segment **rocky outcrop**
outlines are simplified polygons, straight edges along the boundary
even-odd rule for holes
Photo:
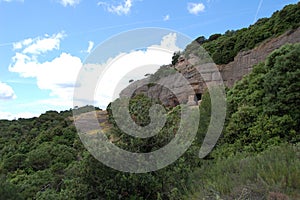
[[[290,43],[296,43],[300,42],[300,26],[298,29],[289,31],[282,35],[276,38],[270,39],[264,42],[260,45],[254,49],[247,51],[240,52],[235,58],[234,61],[228,64],[219,66],[219,69],[222,75],[222,77],[226,86],[231,87],[236,81],[241,79],[245,75],[249,73],[252,70],[253,66],[265,60],[268,55],[272,52],[285,44]]]
[[[125,96],[129,97],[134,96],[137,94],[144,94],[150,97],[156,99],[160,99],[161,103],[167,106],[175,106],[182,103],[185,104],[188,102],[188,95],[194,93],[194,90],[187,81],[185,77],[179,74],[175,74],[159,79],[155,84],[148,78],[136,81],[123,90],[120,94],[120,97]]]
[[[131,84],[120,93],[120,97],[125,96],[130,97],[139,94],[144,94],[152,98],[159,99],[165,106],[175,106],[182,103],[185,104],[193,105],[201,100],[201,95],[204,91],[209,83],[220,79],[219,75],[212,68],[213,63],[203,64],[196,64],[197,57],[190,55],[188,59],[181,57],[178,59],[178,63],[174,66],[179,73],[167,76],[160,79],[154,84],[151,82],[150,77],[136,81]],[[241,52],[235,57],[233,61],[225,65],[216,66],[218,69],[224,82],[225,86],[232,87],[235,82],[241,79],[252,70],[253,66],[265,60],[270,53],[276,49],[287,43],[296,43],[300,42],[300,26],[298,29],[289,31],[279,37],[267,40],[257,47],[251,50]],[[164,67],[170,67],[169,65]]]

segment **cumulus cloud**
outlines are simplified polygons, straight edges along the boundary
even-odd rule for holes
[[[150,47],[145,51],[141,50],[135,51],[125,54],[121,54],[112,61],[112,65],[110,62],[110,69],[106,70],[100,81],[98,83],[98,89],[95,94],[97,104],[102,108],[106,108],[109,102],[113,101],[125,87],[129,85],[129,79],[137,80],[143,78],[146,73],[154,73],[162,65],[170,63],[171,58],[173,54],[171,52],[160,49],[154,47]]]
[[[175,33],[169,33],[169,34],[164,36],[161,41],[160,45],[154,45],[151,47],[166,49],[174,52],[183,50],[179,48],[176,44],[177,38],[177,34]]]
[[[44,38],[36,38],[32,41],[30,41],[30,39],[25,40],[22,42],[24,46],[26,46],[26,42],[30,44],[31,45],[27,45],[27,46],[23,51],[23,53],[28,54],[26,53],[33,54],[39,54],[54,50],[54,49],[58,50],[59,48],[61,39],[63,39],[65,35],[63,34],[65,33],[58,33],[51,36],[47,35],[46,34]]]
[[[63,5],[65,7],[70,6],[74,6],[80,3],[80,0],[59,0],[59,3]]]
[[[199,13],[204,11],[205,9],[205,5],[202,3],[188,3],[187,8],[189,13],[191,14],[198,15]]]
[[[170,20],[170,15],[165,15],[167,16],[164,16],[163,20],[166,21]]]
[[[30,105],[17,105],[24,110],[29,110],[33,113],[27,113],[23,112],[21,113],[4,110],[0,110],[0,118],[5,119],[16,119],[20,117],[25,118],[36,116],[34,113],[40,113],[49,110],[64,110],[73,107],[73,96],[74,88],[77,87],[76,82],[79,70],[83,66],[80,58],[65,52],[61,52],[55,57],[50,59],[44,60],[48,54],[54,55],[55,51],[60,50],[60,44],[63,38],[66,37],[64,33],[58,33],[51,35],[47,34],[43,36],[35,38],[28,38],[13,44],[13,49],[15,53],[8,68],[10,72],[18,73],[21,78],[31,78],[36,81],[35,83],[39,89],[49,91],[49,98],[41,100],[42,99],[37,99],[31,102]],[[11,87],[4,83],[0,82],[0,100],[17,98]],[[87,51],[91,51],[93,47],[94,43],[90,41]]]
[[[73,97],[75,88],[84,91],[88,90],[87,84],[80,81],[76,82],[80,70],[83,64],[79,58],[68,53],[62,53],[54,59],[43,62],[38,61],[40,54],[35,54],[35,51],[25,51],[23,50],[37,43],[35,40],[32,42],[28,42],[28,45],[24,44],[26,42],[21,42],[21,48],[17,48],[16,53],[9,67],[9,71],[17,73],[22,77],[27,78],[35,78],[38,87],[42,90],[48,90],[51,92],[49,98],[34,104],[36,105],[52,105],[56,108],[69,108],[73,106]],[[89,79],[94,80],[98,80],[98,70],[104,69],[106,65],[114,64],[114,66],[107,71],[102,79],[98,83],[98,89],[95,93],[95,102],[104,109],[108,103],[112,101],[113,97],[125,87],[129,84],[128,80],[132,79],[136,80],[144,77],[145,73],[154,73],[161,65],[170,63],[174,51],[182,50],[176,46],[177,37],[176,33],[171,33],[164,36],[159,44],[151,46],[145,49],[121,54],[116,57],[108,59],[105,64],[101,65],[97,64],[93,64],[83,65],[88,73]],[[151,65],[145,69],[136,72],[136,67]],[[85,100],[83,105],[89,104],[94,102]],[[87,50],[91,50],[93,46],[91,41]],[[48,52],[46,51],[41,51],[42,56]],[[115,89],[117,84],[122,87]],[[54,50],[57,48],[48,48],[49,49]]]
[[[19,73],[22,77],[27,78],[32,78],[36,76],[37,68],[38,70],[37,62],[38,62],[35,57],[31,57],[26,55],[22,53],[17,52],[15,56],[12,59],[13,63],[9,65],[9,71]]]
[[[59,33],[51,35],[45,34],[44,37],[28,38],[18,42],[13,43],[13,50],[17,51],[22,50],[22,53],[27,54],[37,54],[46,53],[47,51],[51,51],[55,49],[57,50],[59,49],[61,40],[66,36],[63,31]]]
[[[13,89],[8,85],[7,84],[0,81],[0,100],[8,100],[15,99],[16,97],[16,96]]]
[[[106,2],[101,2],[103,1],[98,2],[98,5],[103,6],[110,12],[118,15],[127,15],[130,11],[132,7],[132,0],[124,0],[123,2],[117,5],[113,5]]]
[[[174,51],[182,50],[176,46],[177,37],[176,33],[171,33],[164,36],[159,44],[150,46],[145,49],[138,50],[127,53],[122,53],[115,57],[108,59],[103,65],[95,64],[90,64],[88,63],[84,65],[85,69],[84,71],[86,79],[85,79],[80,83],[80,87],[76,88],[76,97],[78,97],[76,105],[81,106],[88,104],[90,102],[94,103],[98,106],[105,109],[109,102],[113,101],[124,88],[129,85],[129,79],[137,80],[143,78],[146,73],[154,73],[161,65],[170,64],[171,62]],[[94,99],[85,99],[89,96],[89,88],[93,88],[94,82],[97,82],[97,88],[94,95],[90,97]]]
[[[48,90],[52,90],[51,96],[57,96],[63,99],[72,99],[74,87],[76,87],[75,83],[76,81],[77,75],[82,65],[81,60],[77,57],[71,55],[67,53],[62,53],[60,56],[49,62],[40,63],[38,72],[36,76],[37,80],[37,84],[40,89]]]
[[[64,36],[63,32],[50,36],[46,34],[44,38],[27,39],[13,45],[16,52],[15,56],[12,58],[12,62],[9,66],[9,71],[17,73],[24,78],[35,78],[38,87],[43,90],[47,90],[51,91],[50,96],[59,98],[62,101],[70,101],[72,98],[76,80],[78,72],[82,65],[80,58],[64,52],[58,56],[53,59],[44,62],[40,62],[39,59],[40,54],[45,54],[50,51],[58,50],[60,45],[61,40]]]
[[[33,41],[33,39],[32,38],[28,38],[24,40],[19,42],[13,43],[13,50],[16,50],[21,49],[25,46],[26,46],[30,45]]]
[[[40,63],[36,58],[32,57],[19,53],[13,58],[13,63],[9,67],[9,71],[19,73],[21,77],[30,78],[36,78],[38,87],[44,90],[50,90],[52,96],[57,96],[65,100],[72,98],[72,94],[78,72],[82,65],[81,60],[77,57],[71,55],[67,53],[63,53],[58,57],[54,58],[53,60]]]

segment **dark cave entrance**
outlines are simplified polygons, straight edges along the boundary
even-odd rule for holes
[[[200,93],[196,93],[196,97],[197,101],[200,101],[202,98],[202,94]]]

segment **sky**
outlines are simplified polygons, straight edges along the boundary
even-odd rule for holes
[[[271,16],[274,11],[282,9],[285,5],[299,2],[294,0],[254,0],[250,1],[230,0],[180,0],[168,1],[146,0],[25,0],[0,0],[0,119],[8,119],[27,118],[40,115],[48,110],[68,110],[74,107],[74,90],[77,86],[78,74],[84,65],[93,70],[111,62],[116,66],[107,71],[108,74],[113,74],[127,82],[131,77],[125,75],[132,69],[120,70],[124,65],[129,66],[139,60],[144,61],[144,65],[152,62],[148,60],[158,60],[152,63],[155,67],[148,70],[152,73],[159,65],[171,63],[172,52],[185,48],[179,45],[177,40],[178,35],[171,31],[162,36],[154,43],[150,43],[143,49],[132,52],[122,52],[117,43],[109,52],[114,53],[120,51],[118,55],[113,54],[106,56],[95,54],[96,50],[105,48],[109,41],[116,41],[120,35],[131,30],[152,27],[173,30],[192,39],[202,36],[208,37],[215,33],[223,33],[227,30],[234,30],[247,27],[255,22],[259,18]],[[110,83],[118,81],[104,77],[97,86],[102,91],[97,95],[97,105],[104,108],[110,100],[112,91]],[[152,51],[155,46],[161,48],[166,47],[169,51],[160,51],[161,55],[155,54],[160,50]],[[99,61],[89,62],[94,57],[99,56],[104,59],[103,64]],[[128,41],[134,41],[138,45],[138,39],[131,35]],[[107,83],[101,83],[104,79]]]

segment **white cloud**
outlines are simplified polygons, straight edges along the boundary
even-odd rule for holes
[[[82,65],[81,61],[79,58],[63,52],[60,56],[49,62],[41,63],[36,77],[37,79],[37,84],[40,89],[51,90],[51,95],[56,96],[62,99],[67,100],[72,99],[77,75]]]
[[[32,44],[28,46],[23,50],[23,53],[28,54],[26,53],[33,54],[39,54],[54,50],[54,49],[58,50],[60,46],[60,41],[65,37],[64,33],[57,33],[59,34],[54,34],[51,36],[47,35],[46,34],[44,38],[37,38],[32,41],[29,39],[23,41],[23,45],[25,46],[27,41],[27,44]]]
[[[29,39],[26,39],[22,41],[14,43],[13,44],[13,48],[14,50],[21,49],[25,46],[27,46],[31,44],[34,40],[31,38],[27,38]]]
[[[93,41],[89,41],[88,44],[89,45],[86,51],[87,53],[91,53],[92,50],[94,46],[94,42]]]
[[[47,33],[44,37],[30,38],[28,38],[22,41],[13,44],[13,48],[16,52],[17,51],[15,55],[12,59],[13,63],[8,67],[10,71],[19,73],[21,76],[27,78],[32,77],[36,77],[38,72],[40,63],[38,62],[37,57],[39,55],[43,53],[47,53],[48,51],[57,50],[59,49],[61,40],[65,37],[65,34],[61,32],[61,33],[54,34],[50,37]]]
[[[36,76],[36,73],[38,68],[38,64],[36,59],[34,58],[21,53],[19,53],[17,52],[15,56],[12,58],[13,64],[10,64],[9,69],[9,71],[19,73],[22,77],[27,78],[32,78]]]
[[[167,35],[162,38],[160,45],[153,45],[152,47],[160,48],[165,49],[166,49],[170,50],[174,52],[182,50],[182,49],[179,48],[176,44],[177,37],[176,33],[171,33]]]
[[[70,6],[74,6],[80,3],[80,0],[59,0],[59,4],[60,3],[65,7]]]
[[[9,71],[17,73],[22,77],[29,78],[27,77],[35,78],[37,86],[43,90],[47,90],[51,91],[49,99],[44,100],[34,104],[32,107],[40,105],[51,105],[55,108],[68,108],[73,107],[73,96],[74,88],[81,89],[86,92],[87,88],[79,83],[76,85],[78,74],[82,66],[81,60],[77,57],[67,53],[62,53],[57,57],[51,60],[43,62],[38,61],[40,54],[28,53],[24,53],[23,48],[27,48],[28,46],[22,44],[22,48],[15,51],[17,51],[9,67]],[[161,65],[170,63],[173,52],[180,50],[176,45],[177,33],[172,33],[163,37],[160,44],[149,47],[145,50],[134,51],[130,53],[124,54],[124,53],[114,58],[107,60],[106,65],[114,61],[114,67],[104,75],[107,77],[100,80],[105,81],[97,84],[100,89],[100,93],[95,92],[95,97],[97,104],[103,108],[110,102],[115,94],[128,85],[128,81],[132,78],[135,80],[143,78],[146,73],[154,73]],[[86,71],[88,71],[89,79],[98,80],[97,71],[106,67],[98,64],[94,65],[91,64]],[[135,68],[149,64],[152,66],[137,72]],[[119,80],[122,82],[121,87],[114,89]],[[92,49],[93,43],[90,41],[88,50]],[[38,42],[35,41],[28,45],[31,46]],[[54,50],[57,48],[48,48],[49,49]],[[123,66],[130,66],[127,68],[121,66]],[[122,59],[118,58],[122,55]],[[45,52],[47,51],[41,51],[41,53]]]
[[[63,52],[53,59],[41,62],[40,57],[44,58],[50,51],[59,50],[61,39],[66,36],[62,33],[58,33],[50,36],[46,34],[44,37],[30,38],[24,40],[17,43],[13,44],[13,48],[15,51],[15,55],[12,59],[12,61],[8,68],[10,72],[18,73],[22,78],[34,78],[39,89],[50,91],[49,99],[40,100],[34,101],[32,105],[28,105],[31,111],[35,110],[35,113],[51,109],[59,109],[64,110],[73,107],[73,92],[75,87],[77,87],[76,82],[79,70],[82,66],[81,59],[68,53]],[[0,84],[0,100],[3,99],[15,98],[12,88],[11,91],[6,84]],[[2,115],[0,112],[0,118],[12,119],[20,117],[31,117],[30,113],[22,113],[18,114],[7,112],[2,112]],[[94,45],[93,41],[90,41],[87,51],[91,51]]]
[[[164,16],[163,20],[166,21],[168,21],[170,19],[170,15],[165,15],[167,16]]]
[[[61,40],[65,37],[65,34],[63,32],[59,32],[61,33],[54,34],[51,36],[50,37],[47,33],[44,37],[30,38],[28,38],[24,40],[17,42],[13,43],[13,50],[19,50],[23,49],[23,53],[26,54],[39,54],[44,53],[48,51],[51,51],[55,49],[59,49],[60,44]]]
[[[78,72],[82,65],[81,60],[77,57],[71,55],[67,53],[63,53],[58,57],[50,61],[39,63],[36,58],[27,56],[21,53],[16,53],[16,55],[13,59],[13,63],[9,67],[9,71],[19,73],[23,77],[27,78],[29,77],[36,78],[38,87],[44,90],[51,90],[51,96],[56,96],[62,99],[66,100],[72,98],[73,91]]]
[[[122,53],[115,57],[107,60],[103,65],[95,64],[85,64],[84,77],[88,77],[80,82],[80,87],[76,88],[76,96],[79,100],[74,104],[81,106],[88,104],[87,102],[96,102],[96,105],[105,109],[109,102],[115,99],[121,91],[129,84],[129,80],[132,79],[137,80],[143,78],[146,73],[154,73],[161,65],[170,64],[174,51],[182,50],[176,46],[176,41],[177,37],[176,33],[171,33],[163,37],[159,45],[154,45],[142,50],[133,51],[129,53]],[[97,82],[97,87],[96,91],[89,91],[89,88],[93,88],[94,82]],[[88,92],[96,92],[91,96]],[[85,99],[87,98],[93,98],[91,99]]]
[[[59,98],[63,102],[70,101],[72,98],[76,80],[78,72],[82,65],[80,58],[67,53],[62,53],[57,57],[51,60],[43,62],[38,61],[41,54],[45,54],[49,52],[49,51],[58,50],[60,45],[61,40],[65,35],[62,33],[58,33],[51,36],[45,35],[42,39],[41,37],[30,39],[30,38],[14,44],[14,48],[16,52],[15,56],[12,58],[12,62],[9,66],[9,71],[17,73],[24,78],[35,78],[38,87],[43,90],[49,90],[52,97]],[[93,43],[89,41],[89,46],[88,50],[90,51],[93,47]],[[70,103],[70,107],[72,106]]]
[[[100,5],[106,7],[109,12],[119,15],[127,15],[130,11],[132,7],[132,0],[124,0],[123,3],[121,3],[117,5],[112,5],[108,3],[100,1],[99,3],[98,1],[98,5]]]
[[[11,87],[5,83],[0,82],[0,100],[8,100],[15,99],[16,97],[16,96],[12,88],[13,87]]]
[[[191,14],[198,15],[199,13],[204,11],[205,9],[205,5],[202,3],[188,3],[187,8],[189,13]]]
[[[122,54],[115,58],[112,62],[110,68],[106,71],[101,79],[98,83],[98,88],[95,95],[98,105],[104,108],[113,100],[118,97],[119,93],[129,84],[129,79],[138,80],[144,77],[145,73],[154,73],[162,65],[170,63],[173,53],[169,51],[165,51],[160,48],[150,47],[145,51],[136,51],[126,54]]]

